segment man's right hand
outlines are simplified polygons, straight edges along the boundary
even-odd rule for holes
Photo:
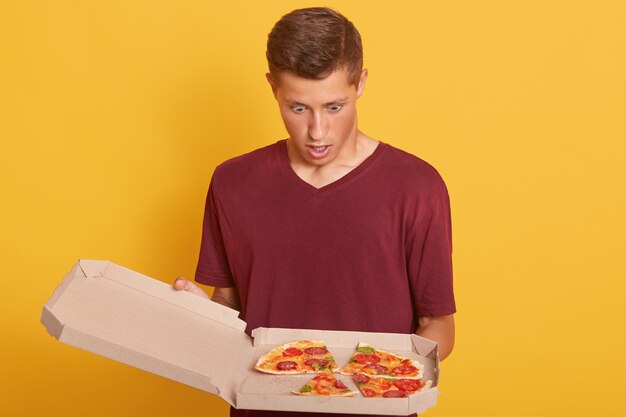
[[[174,281],[173,288],[178,291],[183,291],[183,290],[201,297],[209,299],[210,298],[208,294],[194,283],[185,279],[184,277],[179,277]]]
[[[178,291],[186,291],[204,298],[210,299],[213,301],[235,310],[240,311],[240,302],[238,293],[235,287],[227,287],[223,288],[217,287],[214,290],[213,296],[211,297],[201,288],[194,283],[185,279],[184,277],[179,277],[174,281],[173,288]]]

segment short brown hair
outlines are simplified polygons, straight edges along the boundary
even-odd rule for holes
[[[270,73],[276,82],[281,72],[289,71],[301,77],[311,79],[324,79],[337,69],[347,69],[350,84],[358,85],[363,65],[363,54],[360,34],[352,23],[337,11],[328,8],[316,7],[295,10],[284,16],[276,23],[268,37],[266,57],[268,61]]]

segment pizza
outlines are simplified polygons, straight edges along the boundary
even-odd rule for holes
[[[323,341],[308,341],[302,340],[285,344],[277,347],[259,359],[254,368],[261,372],[273,374],[292,374],[315,373],[328,369],[332,372],[336,371],[338,367],[332,355]]]
[[[418,379],[422,377],[424,366],[417,361],[402,357],[377,349],[366,343],[361,342],[347,364],[342,368],[340,372],[345,375],[365,374],[370,375],[378,375],[396,378],[405,378]]]
[[[353,379],[363,395],[367,397],[402,398],[431,387],[432,382],[417,379],[401,378],[388,378],[377,376],[369,376],[365,374],[355,374]]]
[[[293,394],[305,396],[339,396],[343,397],[356,395],[359,392],[350,390],[343,382],[335,378],[331,370],[326,369],[316,376],[304,385],[297,391],[292,391]]]

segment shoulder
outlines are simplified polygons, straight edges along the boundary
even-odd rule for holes
[[[227,160],[217,166],[213,175],[212,183],[217,183],[227,185],[233,183],[241,184],[247,180],[258,176],[261,172],[266,173],[278,165],[284,140],[275,143]]]
[[[419,190],[426,193],[441,192],[447,193],[446,185],[442,177],[435,167],[424,160],[408,152],[385,143],[379,144],[384,147],[384,168],[390,178],[400,186],[408,188],[412,190]]]

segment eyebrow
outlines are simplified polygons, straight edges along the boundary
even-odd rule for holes
[[[323,104],[323,106],[326,106],[332,104],[339,103],[343,103],[349,101],[349,97],[343,97],[336,100],[331,101]],[[286,102],[293,104],[308,106],[307,105],[295,99],[286,99]]]

